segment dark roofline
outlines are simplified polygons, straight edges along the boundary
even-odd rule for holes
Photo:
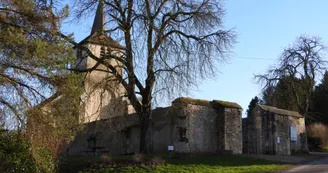
[[[295,111],[285,110],[286,109],[281,109],[271,106],[264,105],[258,104],[257,105],[258,107],[263,110],[266,111],[281,115],[288,116],[296,117],[300,118],[304,117],[302,115]]]
[[[98,45],[103,46],[110,46],[111,48],[122,49],[120,50],[124,49],[124,46],[121,45],[106,34],[105,33],[101,33],[95,32],[97,33],[94,33],[88,36],[77,44],[79,45],[83,45],[89,43]],[[102,36],[108,40],[104,41],[106,40],[101,41],[99,40],[95,41],[92,39],[96,37],[100,37]],[[78,46],[74,46],[74,50],[76,47]]]
[[[32,109],[37,109],[41,108],[46,105],[51,103],[62,95],[61,93],[57,92],[51,96],[43,101],[39,104],[31,108]]]
[[[110,37],[105,33],[105,24],[106,22],[104,8],[104,3],[103,1],[99,1],[99,3],[96,12],[92,28],[89,36],[88,36],[84,39],[78,43],[78,45],[82,45],[88,43],[90,43],[105,46],[109,46],[113,48],[122,49],[124,49],[124,47]],[[76,46],[73,47],[76,48]]]
[[[105,27],[105,22],[106,18],[105,20],[104,9],[104,5],[102,0],[100,0],[98,5],[96,13],[93,24],[92,29],[90,35],[92,35],[97,32],[103,32]]]

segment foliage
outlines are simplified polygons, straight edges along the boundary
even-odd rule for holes
[[[327,102],[328,104],[328,72],[325,72],[325,73],[322,80],[321,79],[321,83],[317,86],[315,88],[312,101],[313,102],[312,107],[312,111],[315,116],[316,114],[316,120],[325,124],[328,124],[328,108],[326,104]]]
[[[0,162],[1,160],[0,168],[0,172],[9,173],[19,173],[21,172],[32,173],[36,172],[37,166],[33,159],[30,151],[29,148],[30,147],[28,141],[21,135],[16,132],[0,132]]]
[[[77,123],[79,122],[77,117],[80,106],[79,97],[82,90],[81,86],[80,75],[72,73],[68,70],[75,58],[72,45],[58,35],[57,34],[60,29],[62,21],[68,16],[68,7],[56,6],[57,1],[39,0],[0,0],[0,105],[1,115],[5,116],[5,126],[12,129],[17,129],[18,133],[24,133],[29,144],[25,146],[29,149],[30,158],[26,160],[35,162],[37,171],[42,172],[53,172],[56,167],[56,161],[60,152],[64,150],[64,146],[68,143],[78,127]]]
[[[322,149],[326,149],[328,146],[328,126],[324,124],[320,123],[314,123],[307,126],[307,132],[308,136],[315,139],[319,139],[320,145],[320,146]]]
[[[173,159],[171,160],[167,159],[168,163],[163,166],[151,166],[131,167],[127,167],[116,169],[112,168],[100,169],[87,169],[83,171],[80,171],[80,173],[98,173],[121,172],[135,172],[139,173],[144,172],[229,172],[233,173],[252,172],[257,173],[268,172],[276,172],[285,168],[289,166],[288,164],[284,164],[262,160],[239,156],[224,156],[226,157],[212,156],[201,157],[197,157],[181,159]]]
[[[292,99],[288,99],[284,97],[282,100],[278,100],[278,102],[286,100],[287,102],[291,101],[292,102],[295,100],[296,105],[299,112],[304,115],[305,121],[307,122],[309,118],[314,119],[310,112],[311,100],[313,93],[314,85],[316,81],[318,76],[325,70],[327,63],[324,59],[325,48],[321,42],[321,38],[316,37],[299,36],[296,41],[295,44],[285,49],[282,54],[279,60],[279,65],[275,67],[270,68],[266,74],[262,75],[256,75],[255,78],[264,85],[264,89],[269,88],[282,88],[279,92],[285,92],[283,88],[286,88],[287,94],[282,94],[287,97],[291,92]],[[303,135],[305,139],[302,143],[302,151],[308,152],[307,140],[306,139],[306,134]]]
[[[18,121],[6,122],[6,125],[12,128],[25,128],[26,120],[26,116],[25,111],[46,99],[51,94],[55,92],[62,77],[67,77],[68,72],[65,67],[74,59],[72,47],[59,37],[51,33],[58,30],[61,22],[67,15],[67,8],[60,9],[58,8],[57,12],[50,17],[47,13],[48,6],[51,5],[47,1],[39,0],[10,0],[8,1],[0,1],[0,80],[0,109],[4,111],[7,119],[15,119]]]
[[[266,105],[273,106],[282,109],[290,110],[300,112],[303,111],[299,109],[296,98],[294,95],[294,89],[301,94],[301,90],[303,90],[302,86],[302,82],[301,80],[291,76],[284,76],[283,79],[278,82],[276,86],[272,86],[265,88],[262,94],[263,95],[263,99]],[[304,95],[300,95],[299,99],[304,103],[305,99]],[[293,83],[289,81],[291,81],[296,81]],[[294,87],[294,88],[293,89],[292,84]]]
[[[258,97],[256,96],[253,98],[252,99],[248,107],[247,113],[247,117],[250,117],[252,112],[256,105],[260,103],[260,101]]]

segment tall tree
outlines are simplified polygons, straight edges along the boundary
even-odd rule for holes
[[[247,113],[247,117],[250,117],[252,112],[256,105],[260,103],[260,101],[258,97],[256,95],[250,102],[249,106],[248,107]]]
[[[43,0],[1,0],[0,3],[0,110],[7,115],[14,115],[13,117],[17,119],[17,123],[10,122],[20,128],[24,128],[26,121],[26,117],[24,111],[40,103],[56,90],[55,86],[59,88],[65,84],[64,80],[71,76],[66,69],[66,64],[74,59],[72,48],[65,40],[60,37],[45,31],[58,30],[61,22],[68,15],[68,8],[58,9],[56,13],[52,13],[54,17],[49,17],[48,9],[51,8],[51,3]]]
[[[274,86],[267,87],[263,90],[262,95],[264,101],[266,105],[273,106],[281,109],[285,109],[300,112],[296,99],[294,96],[293,88],[291,87],[290,83],[288,83],[290,77],[287,76],[286,79],[281,80],[276,84],[278,85]],[[299,82],[295,83],[295,88],[298,90],[302,90],[301,85],[298,85],[302,82]],[[299,79],[294,79],[292,80],[296,81]],[[300,99],[304,99],[304,97],[300,97]]]
[[[317,86],[315,88],[313,96],[313,103],[312,110],[315,115],[317,115],[316,120],[322,122],[326,124],[328,124],[328,108],[326,104],[327,104],[328,100],[328,72],[326,71],[320,84]]]
[[[279,65],[275,67],[269,69],[267,73],[263,75],[257,75],[254,77],[264,84],[264,88],[271,87],[275,87],[282,82],[287,85],[296,101],[298,108],[305,118],[309,118],[310,114],[309,108],[315,82],[317,79],[318,74],[322,74],[324,71],[326,66],[326,62],[323,55],[325,48],[321,42],[320,38],[316,37],[300,36],[293,45],[285,49],[282,54],[279,60]],[[302,149],[307,152],[308,150],[306,142]],[[297,87],[301,85],[301,89]],[[305,142],[308,140],[304,140]]]
[[[156,94],[160,94],[162,100],[167,96],[177,94],[185,93],[189,91],[191,87],[195,86],[206,77],[214,76],[216,64],[225,58],[235,40],[235,36],[233,30],[225,30],[223,27],[224,10],[221,1],[213,0],[204,0],[200,1],[194,0],[183,1],[167,0],[147,0],[143,1],[135,0],[101,0],[97,2],[104,3],[105,13],[108,19],[106,27],[108,28],[105,32],[118,42],[123,45],[122,55],[111,55],[105,58],[100,58],[94,55],[84,47],[78,45],[72,38],[60,33],[59,34],[75,46],[88,52],[90,57],[99,63],[107,67],[107,72],[112,74],[126,89],[128,98],[138,114],[141,126],[140,152],[144,153],[152,153],[152,107]],[[96,2],[87,0],[76,0],[77,9],[76,13],[78,17],[87,14],[94,6]],[[116,68],[106,62],[106,59],[114,59],[122,63],[123,75],[116,70]],[[137,99],[141,96],[141,102]]]
[[[39,0],[0,0],[0,114],[5,122],[6,128],[13,129],[18,129],[18,132],[26,132],[27,118],[30,122],[32,113],[36,124],[35,133],[28,136],[30,147],[28,151],[32,153],[33,157],[31,161],[36,161],[37,165],[48,172],[54,172],[54,163],[48,159],[56,155],[57,145],[61,143],[63,139],[67,139],[72,136],[72,130],[75,124],[76,118],[70,115],[74,112],[72,100],[61,100],[66,102],[66,104],[56,108],[67,111],[64,112],[59,110],[56,113],[56,120],[50,116],[41,116],[41,110],[34,106],[41,103],[54,93],[65,93],[68,97],[73,98],[78,97],[78,78],[74,73],[70,73],[67,69],[67,64],[75,60],[72,47],[66,40],[56,34],[59,29],[62,21],[68,14],[68,8],[59,8],[54,6],[53,1]],[[18,133],[20,139],[26,139],[22,136],[31,133]],[[74,102],[75,106],[79,105],[79,102]],[[49,150],[54,152],[48,155]],[[57,126],[52,126],[55,121]]]

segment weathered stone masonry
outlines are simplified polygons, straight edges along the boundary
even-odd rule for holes
[[[167,152],[167,147],[170,145],[174,146],[175,152],[184,153],[219,153],[222,151],[238,154],[242,153],[242,138],[241,115],[242,109],[238,104],[229,102],[217,101],[218,100],[210,101],[186,98],[179,98],[173,101],[172,107],[155,109],[153,112],[153,121],[154,127],[153,132],[154,152],[159,153]],[[113,155],[117,155],[137,153],[139,149],[139,136],[140,130],[137,113],[124,116],[120,116],[94,122],[87,124],[85,130],[79,134],[71,144],[67,152],[72,155],[78,155],[99,152],[104,152]]]
[[[305,132],[305,125],[303,116],[296,112],[285,110],[279,109],[274,107],[262,105],[257,105],[251,114],[251,116],[243,119],[243,153],[260,154],[267,154],[290,155],[292,151],[296,151],[301,150],[302,143],[301,142],[301,134]],[[294,132],[294,138],[291,137]]]

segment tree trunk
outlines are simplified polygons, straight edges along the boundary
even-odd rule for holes
[[[145,106],[147,107],[143,107],[143,109],[139,115],[141,127],[140,136],[140,152],[143,154],[148,154],[152,153],[153,148],[153,144],[152,123],[152,113],[151,106]]]
[[[305,153],[309,153],[308,143],[307,136],[306,121],[306,119],[308,115],[308,113],[306,111],[305,116],[304,114],[305,131],[301,136],[301,151]],[[307,105],[306,110],[307,111],[308,111],[308,107]]]
[[[307,133],[305,130],[305,132],[301,134],[301,151],[305,153],[309,153],[308,145],[307,138]]]

